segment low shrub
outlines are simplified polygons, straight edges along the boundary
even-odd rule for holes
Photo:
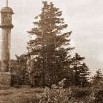
[[[100,90],[94,94],[94,98],[95,98],[93,103],[103,103],[103,90]]]
[[[76,89],[71,92],[73,92],[72,95],[73,97],[78,98],[83,98],[90,95],[91,94],[91,90],[89,89],[90,90],[82,89]]]

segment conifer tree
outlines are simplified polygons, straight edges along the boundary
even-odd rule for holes
[[[72,63],[73,61],[72,66],[72,71],[73,73],[72,74],[73,78],[72,82],[73,80],[73,85],[77,86],[81,86],[84,87],[88,85],[90,83],[88,82],[89,76],[89,70],[85,63],[82,61],[86,58],[80,56],[77,52],[73,58],[72,59]]]
[[[103,101],[103,75],[100,69],[98,69],[93,77],[91,82],[92,84],[93,89],[94,97],[93,103],[102,103]]]
[[[29,34],[35,39],[33,39],[28,42],[28,46],[29,54],[33,56],[32,57],[36,59],[36,63],[39,64],[35,67],[42,70],[43,71],[45,83],[49,85],[56,83],[65,77],[67,73],[69,65],[70,53],[69,53],[72,48],[70,46],[70,36],[71,32],[64,32],[64,28],[65,29],[69,26],[64,22],[64,18],[60,17],[62,16],[62,11],[59,11],[59,8],[56,8],[52,2],[50,4],[45,1],[44,3],[43,1],[43,7],[41,12],[35,19],[34,26],[29,32]]]
[[[92,86],[97,88],[101,88],[103,85],[103,75],[100,69],[99,69],[95,72],[97,73],[93,76],[92,81]]]

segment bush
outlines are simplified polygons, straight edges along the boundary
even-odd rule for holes
[[[94,102],[95,103],[103,103],[103,90],[99,90],[98,92],[94,94],[94,99],[95,97]]]
[[[53,88],[51,89],[47,87],[43,90],[45,91],[41,94],[40,98],[40,102],[38,103],[68,103],[69,99],[68,97],[68,93],[67,90],[59,88],[57,89]]]
[[[44,91],[40,96],[40,102],[38,103],[69,103],[69,94],[71,94],[71,92],[69,92],[69,89],[64,89],[63,86],[64,88],[64,83],[65,79],[64,79],[57,84],[59,85],[52,85],[52,87],[51,88],[47,87],[45,87]]]
[[[73,95],[72,93],[73,97],[78,98],[83,98],[90,95],[91,94],[91,90],[89,88],[88,90],[82,89],[78,89],[80,88],[73,90]]]

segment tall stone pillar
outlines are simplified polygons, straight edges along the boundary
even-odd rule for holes
[[[3,88],[4,84],[5,86],[9,86],[10,84],[11,74],[10,76],[9,69],[10,55],[10,43],[11,39],[10,41],[11,37],[11,30],[13,27],[12,22],[12,18],[13,10],[9,7],[5,7],[1,9],[3,10],[0,11],[1,15],[1,23],[0,27],[2,30],[2,41],[1,39],[2,43],[1,47],[2,45],[1,50],[1,64],[0,79],[0,86],[1,84]]]

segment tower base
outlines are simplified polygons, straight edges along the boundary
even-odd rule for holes
[[[11,76],[10,72],[0,72],[0,89],[9,89],[10,87],[11,80]]]

